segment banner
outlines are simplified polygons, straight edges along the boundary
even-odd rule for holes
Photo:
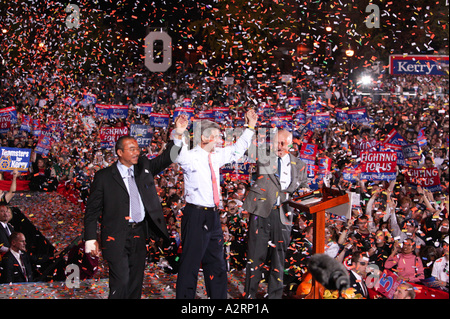
[[[402,146],[402,151],[405,159],[408,160],[417,160],[421,159],[421,153],[418,145],[416,144],[410,144]]]
[[[223,166],[220,170],[220,178],[222,183],[225,179],[229,179],[233,181],[249,181],[250,179],[250,174],[251,164],[247,162],[243,163],[236,162],[232,163],[228,163]]]
[[[318,146],[314,144],[308,143],[303,143],[300,150],[299,157],[301,159],[310,164],[314,164],[317,154],[318,150]]]
[[[153,131],[151,127],[152,126],[147,125],[137,124],[131,124],[130,127],[130,135],[136,139],[138,143],[139,147],[147,147],[151,142],[153,135]]]
[[[176,107],[173,114],[173,119],[175,120],[179,115],[183,114],[187,115],[189,121],[190,121],[194,114],[194,108],[188,107]]]
[[[303,124],[307,123],[306,122],[306,112],[304,110],[300,109],[294,114],[293,119],[297,122]]]
[[[137,104],[137,113],[141,115],[151,115],[153,108],[153,104],[148,104],[140,103],[142,104]]]
[[[215,107],[212,109],[213,111],[215,121],[219,123],[225,123],[229,115],[229,108],[227,107]]]
[[[280,129],[282,129],[291,130],[293,125],[292,124],[292,117],[291,115],[288,115],[284,116],[280,116],[272,117],[271,120],[271,125]]]
[[[128,105],[106,105],[96,104],[95,107],[95,111],[96,115],[105,119],[124,119],[128,117]]]
[[[6,147],[0,147],[0,171],[12,171],[16,169],[19,171],[23,172],[27,171],[29,167],[30,159],[31,149],[12,148]]]
[[[301,107],[301,97],[291,97],[288,99],[288,103],[289,107],[293,108],[298,109]]]
[[[322,130],[327,128],[330,122],[330,116],[329,112],[321,112],[317,113],[314,113],[311,117],[311,122],[307,125],[309,126],[311,130],[313,130],[317,128]]]
[[[427,128],[421,128],[418,133],[417,140],[417,142],[420,148],[421,148],[426,145],[427,145],[427,141],[425,133],[425,129]]]
[[[405,181],[410,184],[416,186],[420,186],[433,192],[441,190],[439,172],[437,168],[433,167],[434,168],[408,168],[405,177]]]
[[[127,127],[104,127],[100,129],[101,148],[111,149],[114,148],[116,141],[120,138],[118,137],[124,136],[129,134],[129,131]]]
[[[150,125],[153,127],[158,127],[165,128],[169,126],[169,122],[170,118],[169,114],[153,113],[151,113],[150,116]]]
[[[361,180],[380,181],[389,181],[396,179],[397,152],[365,152],[361,154]]]
[[[390,55],[389,63],[390,75],[399,74],[426,75],[448,75],[449,60],[449,56],[441,55],[403,55]]]
[[[335,112],[336,120],[338,123],[347,123],[349,119],[348,113],[347,112],[347,108],[335,108]]]
[[[45,131],[41,131],[40,136],[39,134],[38,142],[35,148],[35,153],[47,156],[49,152],[54,141],[54,139],[51,134],[49,134]]]
[[[369,124],[369,120],[367,115],[367,111],[365,107],[359,107],[361,108],[351,109],[347,110],[348,121],[353,124],[362,124],[367,125]]]
[[[352,154],[358,156],[356,157],[360,157],[362,153],[376,150],[378,143],[377,139],[371,139],[359,141],[356,141],[350,145],[352,152]]]
[[[27,115],[23,115],[22,118],[21,125],[19,129],[22,131],[29,132],[27,133],[31,132],[32,123],[32,119],[31,116]]]
[[[199,119],[203,119],[214,120],[214,114],[213,110],[201,110],[203,111],[199,111],[196,117]]]

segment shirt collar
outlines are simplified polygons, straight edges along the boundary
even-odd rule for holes
[[[128,167],[124,165],[118,160],[117,163],[117,167],[120,173],[123,178],[128,177],[128,172],[129,168]],[[133,164],[130,168],[132,169],[133,175],[134,173],[134,166]]]

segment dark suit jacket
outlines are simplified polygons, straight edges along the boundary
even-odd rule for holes
[[[119,171],[117,167],[117,163],[114,164],[97,172],[92,183],[89,197],[87,201],[84,222],[84,239],[87,240],[97,239],[97,221],[101,218],[101,246],[104,258],[111,261],[121,257],[125,246],[126,233],[129,221],[128,222],[130,201],[128,192]],[[169,166],[181,150],[170,141],[163,153],[157,157],[149,160],[145,157],[140,157],[138,163],[134,168],[136,183],[145,208],[145,219],[147,230],[152,232],[163,238],[169,238],[166,224],[160,201],[155,187],[154,176],[162,171]]]
[[[303,161],[290,154],[291,175],[291,183],[287,189],[282,190],[279,178],[273,172],[276,161],[273,157],[267,157],[257,161],[257,174],[256,181],[249,191],[243,205],[243,209],[252,214],[267,218],[276,202],[277,197],[280,196],[280,201],[282,204],[282,209],[280,209],[280,217],[283,224],[291,226],[293,217],[292,214],[293,208],[287,204],[287,195],[292,194],[300,188],[308,188],[306,165]]]
[[[9,237],[4,227],[0,223],[0,246],[10,247],[10,244]],[[8,222],[8,226],[9,228],[11,233],[14,232],[14,227],[10,224]]]
[[[2,269],[1,282],[6,283],[27,282],[25,281],[32,282],[33,280],[33,269],[31,264],[30,259],[27,253],[23,253],[23,261],[26,271],[26,277],[21,268],[18,261],[9,250],[3,257],[2,262]],[[27,276],[28,280],[25,280]]]
[[[350,288],[354,288],[356,294],[360,294],[365,298],[369,297],[368,296],[368,292],[364,279],[362,279],[362,283],[358,282],[353,272],[351,271],[349,271],[350,286]],[[361,284],[365,286],[366,287],[365,291],[362,289]]]

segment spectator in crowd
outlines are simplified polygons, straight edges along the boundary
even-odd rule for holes
[[[14,231],[14,227],[9,223],[12,218],[12,213],[10,207],[5,203],[0,202],[0,251],[2,254],[7,253],[10,247],[10,237],[11,235]]]
[[[8,252],[3,256],[2,263],[1,281],[5,283],[32,282],[34,277],[34,271],[33,266],[31,262],[30,256],[26,253],[26,240],[24,234],[19,232],[13,232],[10,237],[11,246]]]
[[[393,296],[393,299],[415,299],[416,294],[415,291],[414,286],[406,282],[404,282],[400,284],[396,289]]]
[[[385,263],[385,269],[395,269],[400,279],[410,282],[414,283],[419,282],[424,279],[424,271],[422,262],[419,257],[415,256],[415,243],[412,238],[408,238],[400,244],[400,242],[396,242],[390,256],[388,258]]]
[[[439,288],[448,292],[449,288],[449,238],[450,237],[446,236],[443,241],[442,245],[443,249],[443,257],[439,258],[434,262],[431,275],[436,280],[436,284]]]

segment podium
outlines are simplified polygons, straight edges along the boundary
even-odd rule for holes
[[[338,215],[346,215],[350,210],[350,201],[347,193],[343,194],[339,190],[326,187],[319,189],[319,190],[301,195],[293,200],[289,201],[289,205],[303,212],[309,213],[313,215],[313,253],[316,254],[324,253],[325,247],[325,211]],[[312,299],[320,299],[319,286],[313,278],[312,288],[311,291]]]

